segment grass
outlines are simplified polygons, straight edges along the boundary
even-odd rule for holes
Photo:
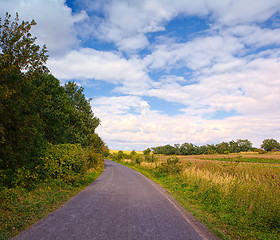
[[[126,161],[126,165],[132,166],[146,175],[159,183],[171,193],[184,207],[205,224],[221,239],[268,239],[275,240],[280,238],[280,168],[279,155],[270,154],[260,155],[246,154],[240,155],[209,155],[187,156],[178,156],[184,166],[184,170],[178,175],[164,174],[158,170],[160,162],[165,162],[168,157],[163,155],[159,156],[159,163],[145,163],[143,162],[139,165]]]
[[[117,153],[121,150],[110,150],[108,151],[112,154]],[[128,151],[122,150],[123,153],[128,155],[133,151]],[[134,151],[138,154],[143,154],[143,152],[141,151]]]
[[[63,204],[89,184],[95,180],[102,172],[103,168],[99,168],[101,169],[89,171],[85,177],[74,185],[70,185],[58,180],[53,180],[43,181],[34,186],[31,190],[29,190],[22,188],[13,188],[9,189],[5,188],[1,189],[0,194],[0,239],[3,240],[9,239],[39,220],[43,218]]]

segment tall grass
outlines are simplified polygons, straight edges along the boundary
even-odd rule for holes
[[[187,168],[181,177],[181,180],[184,181],[186,191],[191,193],[191,197],[204,208],[213,215],[215,219],[219,220],[220,224],[225,224],[225,230],[232,239],[279,239],[280,230],[280,169],[277,165],[276,167],[244,164],[235,165],[235,163],[221,164],[204,164],[198,163]]]
[[[205,156],[185,157],[179,157],[184,167],[183,171],[178,174],[166,174],[161,171],[161,162],[166,162],[167,156],[161,156],[158,163],[149,163],[143,162],[139,165],[134,165],[135,168],[147,174],[166,188],[172,193],[177,200],[221,237],[223,239],[261,239],[265,240],[272,239],[280,239],[280,164],[264,163],[252,162],[214,160],[225,157],[216,155],[205,160]],[[266,158],[272,159],[272,156]],[[263,162],[261,158],[259,162]]]

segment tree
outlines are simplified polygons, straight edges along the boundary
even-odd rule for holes
[[[207,144],[207,154],[212,154],[216,153],[216,146],[213,144]]]
[[[0,20],[0,46],[1,50],[0,55],[0,161],[1,169],[11,170],[12,171],[23,166],[35,167],[40,156],[44,150],[46,142],[43,135],[43,122],[40,116],[36,110],[36,105],[33,100],[36,98],[36,93],[33,92],[33,77],[48,72],[48,70],[44,65],[48,57],[46,54],[47,51],[45,45],[42,49],[34,43],[37,38],[33,38],[29,32],[32,26],[36,25],[35,21],[19,23],[19,18],[17,13],[14,22],[11,22],[11,16],[7,13],[4,21]],[[6,174],[10,177],[10,172]]]
[[[12,23],[11,20],[11,15],[6,12],[6,17],[2,25],[2,20],[0,17],[0,47],[2,51],[0,54],[0,63],[1,69],[4,68],[4,69],[12,67],[22,72],[28,73],[33,72],[47,72],[48,70],[44,64],[46,63],[48,57],[47,52],[45,44],[40,51],[40,46],[35,44],[36,37],[32,38],[30,31],[32,26],[37,25],[34,19],[31,23],[23,21],[19,25],[19,17],[17,12],[16,17]]]
[[[70,127],[70,117],[74,110],[72,106],[69,98],[65,91],[64,87],[60,86],[60,81],[53,76],[49,74],[42,74],[33,78],[33,88],[32,92],[34,96],[32,101],[36,108],[36,112],[38,112],[43,122],[43,127],[44,135],[46,139],[49,143],[56,144],[60,144],[69,143],[67,136],[67,132]]]
[[[147,148],[147,149],[143,151],[144,156],[145,155],[149,155],[151,153],[151,149],[149,148]]]
[[[0,19],[0,132],[0,186],[3,182],[6,186],[11,186],[13,181],[17,179],[17,173],[24,172],[27,178],[40,174],[39,169],[43,170],[43,164],[42,160],[47,152],[47,148],[53,144],[76,143],[77,150],[84,146],[89,155],[89,167],[100,165],[103,161],[104,153],[108,153],[108,149],[100,137],[95,132],[95,128],[99,125],[100,120],[94,116],[90,106],[90,101],[86,99],[83,93],[83,88],[78,87],[74,82],[67,83],[64,87],[60,86],[59,80],[50,74],[45,65],[48,56],[46,55],[47,51],[45,46],[41,49],[35,42],[36,38],[33,38],[29,32],[32,26],[36,24],[34,20],[31,23],[23,21],[20,25],[18,13],[13,23],[10,19],[12,17],[7,13],[4,22]]]
[[[89,146],[91,142],[91,137],[95,132],[96,127],[100,124],[100,120],[96,117],[95,118],[90,105],[90,98],[88,101],[83,93],[83,88],[78,86],[75,82],[69,82],[65,84],[65,90],[70,100],[71,105],[73,109],[73,111],[70,117],[70,126],[68,130],[68,138],[71,143],[79,143],[83,146]]]
[[[263,140],[263,141],[261,145],[261,148],[265,150],[266,151],[270,151],[274,149],[278,151],[280,150],[280,143],[278,142],[274,139],[267,139]]]
[[[238,145],[238,143],[233,140],[229,142],[229,150],[232,154],[233,153],[239,152]]]
[[[247,139],[241,140],[243,139],[238,139],[236,142],[238,146],[239,151],[244,151],[242,152],[247,151],[253,150],[252,149],[252,143]]]
[[[184,145],[183,143],[179,149],[180,154],[185,155],[193,155],[197,154],[198,150],[197,152],[197,146],[191,143],[184,143]]]
[[[228,150],[229,152],[229,144],[227,142],[223,142],[221,143],[216,145],[216,149],[218,153],[223,154],[227,152]]]

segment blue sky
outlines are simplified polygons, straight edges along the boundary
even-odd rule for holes
[[[257,148],[265,138],[273,138],[279,141],[280,127],[280,0],[140,0],[8,0],[0,0],[1,6],[0,13],[3,18],[5,11],[12,13],[19,12],[21,18],[28,21],[35,19],[38,24],[31,32],[38,37],[38,45],[46,44],[50,55],[47,65],[53,74],[63,83],[67,81],[74,80],[84,87],[86,96],[93,99],[92,108],[95,115],[101,119],[101,126],[96,130],[111,149],[138,150],[160,145],[190,142],[199,145],[240,139],[249,139]]]

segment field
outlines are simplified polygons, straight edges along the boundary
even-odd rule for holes
[[[271,154],[242,153],[238,154],[220,155],[215,154],[211,155],[202,155],[178,156],[184,168],[178,174],[166,174],[161,166],[171,156],[157,155],[157,162],[141,162],[141,164],[130,163],[135,168],[161,184],[189,211],[208,226],[216,235],[222,239],[280,239],[280,154],[275,153]],[[173,165],[167,167],[172,170]],[[129,160],[125,160],[128,165]]]
[[[117,153],[121,150],[109,150],[109,151],[112,155],[113,153]],[[127,151],[123,150],[121,151],[125,154],[129,154],[133,151]],[[134,151],[138,154],[143,154],[143,152],[141,151]]]

